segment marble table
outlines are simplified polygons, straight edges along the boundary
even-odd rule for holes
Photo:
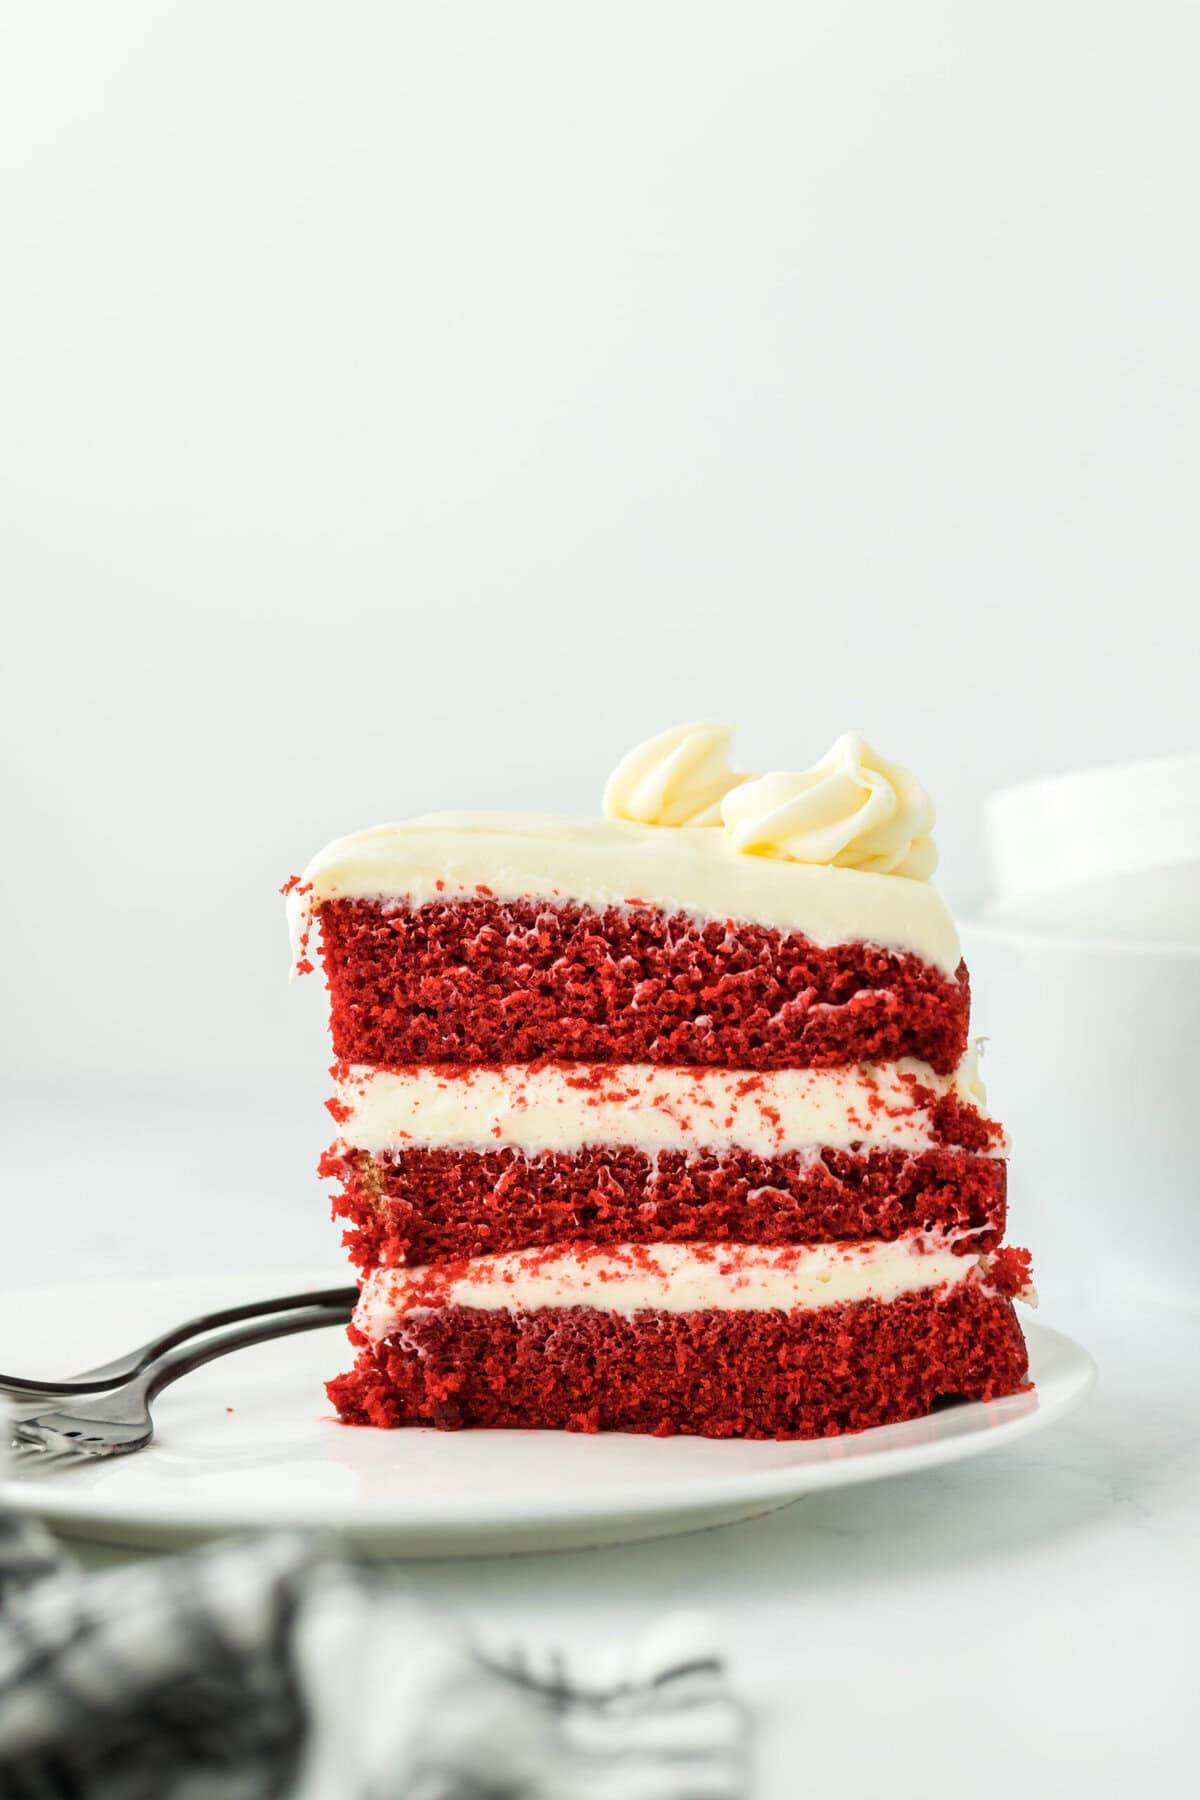
[[[753,1708],[754,1795],[769,1800],[833,1793],[851,1800],[998,1800],[1016,1790],[1035,1796],[1180,1796],[1197,1791],[1194,1719],[1195,1617],[1200,1600],[1200,1314],[1124,1301],[1115,1282],[1091,1297],[1043,1286],[1042,1318],[1084,1342],[1100,1364],[1099,1388],[1066,1424],[989,1457],[929,1473],[808,1499],[761,1520],[663,1541],[604,1550],[399,1565],[395,1576],[431,1606],[543,1643],[621,1636],[670,1608],[701,1608],[716,1617],[737,1686]],[[44,1285],[50,1270],[76,1281],[327,1263],[332,1232],[310,1171],[320,1127],[296,1094],[250,1109],[227,1090],[135,1099],[119,1090],[12,1094],[3,1286]],[[119,1553],[86,1552],[96,1565]]]

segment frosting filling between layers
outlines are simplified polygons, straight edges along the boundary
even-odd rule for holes
[[[633,1064],[553,1064],[421,1067],[390,1071],[357,1064],[340,1070],[331,1110],[339,1123],[342,1146],[374,1153],[418,1147],[488,1150],[503,1144],[531,1153],[605,1144],[644,1149],[739,1147],[765,1157],[811,1148],[884,1147],[919,1152],[945,1141],[936,1131],[933,1109],[948,1100],[986,1122],[986,1103],[973,1055],[947,1078],[916,1059],[841,1068],[753,1071]],[[1005,1145],[997,1127],[985,1154],[1002,1155]]]
[[[501,900],[573,901],[600,911],[612,906],[642,905],[701,918],[750,922],[804,937],[820,948],[859,941],[915,956],[953,978],[961,957],[952,916],[938,891],[926,881],[852,868],[781,860],[736,852],[714,828],[691,827],[668,830],[627,820],[465,812],[436,814],[375,828],[337,840],[316,855],[287,896],[294,972],[304,960],[312,914],[326,899],[343,898],[393,900],[413,907],[485,892]]]
[[[409,1315],[451,1306],[495,1311],[585,1306],[626,1316],[641,1312],[807,1310],[868,1300],[887,1303],[903,1294],[963,1283],[977,1271],[984,1258],[968,1249],[973,1233],[940,1234],[917,1231],[893,1241],[770,1246],[740,1244],[583,1245],[498,1254],[416,1269],[377,1269],[365,1280],[353,1322],[369,1341],[380,1342]]]

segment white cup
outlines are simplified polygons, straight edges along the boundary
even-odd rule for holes
[[[973,989],[973,1031],[988,1038],[983,1067],[991,1107],[1011,1135],[1009,1241],[1032,1249],[1038,1286],[1046,1297],[1091,1300],[1110,1294],[1129,1294],[1191,1306],[1200,1305],[1200,1173],[1196,1052],[1200,1039],[1200,948],[1077,937],[983,922],[962,924],[962,938]]]

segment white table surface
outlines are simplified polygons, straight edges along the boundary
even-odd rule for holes
[[[1173,1796],[1195,1792],[1195,1614],[1200,1595],[1200,1315],[1121,1303],[1119,1296],[1058,1302],[1044,1291],[1041,1317],[1087,1344],[1100,1365],[1100,1386],[1073,1420],[1004,1452],[930,1473],[812,1498],[759,1521],[626,1548],[400,1565],[397,1576],[430,1605],[540,1642],[619,1637],[671,1608],[699,1607],[716,1616],[738,1689],[754,1706],[754,1795],[769,1800],[832,1792],[849,1800],[935,1800],[948,1796]],[[12,1095],[2,1287],[44,1285],[57,1269],[69,1280],[321,1264],[334,1236],[311,1168],[323,1128],[296,1096],[252,1114],[226,1094],[193,1095],[188,1103],[131,1101],[118,1091]],[[95,1550],[86,1557],[98,1566],[118,1553]]]

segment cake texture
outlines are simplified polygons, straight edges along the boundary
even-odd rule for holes
[[[993,1399],[1024,1384],[1027,1359],[1012,1300],[1032,1297],[1028,1254],[1004,1247],[1006,1175],[1004,1132],[988,1114],[970,1039],[970,990],[951,917],[933,884],[932,806],[920,785],[851,732],[803,774],[755,776],[730,767],[728,728],[703,723],[667,731],[625,757],[606,786],[602,819],[444,813],[339,839],[286,885],[295,970],[312,969],[317,931],[330,994],[336,1138],[321,1161],[362,1287],[351,1334],[358,1360],[328,1391],[343,1419],[376,1426],[511,1427],[768,1437],[828,1435],[919,1416],[949,1398]]]
[[[571,902],[505,901],[474,895],[397,911],[367,900],[333,900],[321,912],[323,946],[332,995],[331,1022],[335,1054],[346,1061],[392,1067],[434,1062],[522,1063],[544,1058],[710,1065],[747,1069],[826,1066],[911,1055],[946,1073],[956,1067],[966,1049],[970,993],[962,964],[949,979],[912,956],[857,943],[820,948],[800,937],[744,922],[737,927],[634,906],[595,911]]]
[[[377,1426],[512,1427],[776,1438],[824,1436],[922,1416],[947,1396],[986,1400],[1019,1388],[1027,1372],[1024,1343],[1010,1300],[969,1288],[947,1299],[921,1294],[800,1313],[701,1311],[669,1315],[650,1311],[634,1320],[592,1309],[485,1312],[458,1307],[423,1314],[401,1334],[364,1347],[355,1370],[330,1384],[329,1394],[344,1419]]]

